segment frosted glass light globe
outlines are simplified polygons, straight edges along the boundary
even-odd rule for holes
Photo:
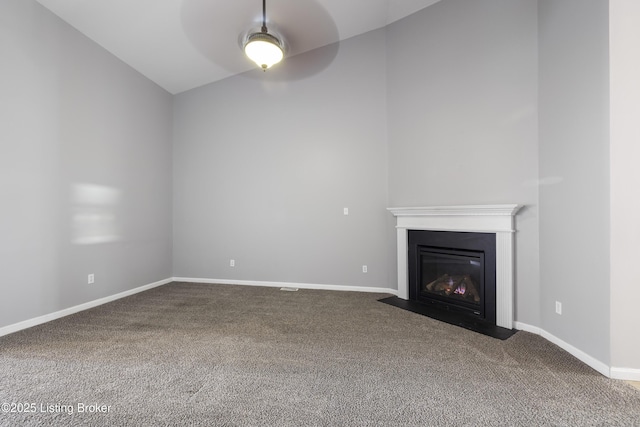
[[[282,60],[284,56],[284,52],[278,39],[272,35],[265,32],[251,34],[244,47],[245,54],[259,66],[265,70],[276,64]]]

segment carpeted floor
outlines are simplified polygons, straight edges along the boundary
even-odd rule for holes
[[[0,338],[0,426],[68,425],[337,426],[640,426],[640,392],[626,383],[607,379],[554,345],[537,336],[520,331],[505,342],[380,303],[381,294],[306,290],[287,292],[274,288],[173,283],[24,331]]]

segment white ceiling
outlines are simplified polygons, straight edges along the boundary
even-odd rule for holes
[[[263,3],[259,0],[36,0],[41,4],[123,61],[171,93],[178,93],[255,68],[242,53],[239,40],[248,30],[259,30]],[[267,23],[269,30],[282,36],[287,42],[287,57],[380,28],[441,0],[267,0]]]

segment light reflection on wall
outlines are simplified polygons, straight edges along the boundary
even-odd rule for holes
[[[523,185],[527,187],[538,187],[556,185],[561,183],[564,181],[564,177],[558,176],[551,176],[547,177],[543,177],[538,179],[525,181]]]
[[[98,244],[117,241],[121,239],[121,227],[119,218],[117,214],[121,201],[121,191],[113,187],[91,184],[74,184],[71,189],[72,195],[72,222],[71,227],[72,243],[80,245]]]

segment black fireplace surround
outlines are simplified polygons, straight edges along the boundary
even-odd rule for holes
[[[409,299],[449,312],[453,315],[492,325],[496,325],[496,234],[490,233],[408,230],[408,263]]]
[[[409,301],[395,297],[382,298],[381,302],[502,340],[506,340],[518,331],[504,328],[496,324],[496,235],[492,233],[480,233],[445,231],[408,230],[408,261]]]
[[[408,269],[409,301],[394,296],[381,299],[384,303],[433,318],[502,340],[507,339],[517,331],[501,327],[496,325],[496,235],[492,233],[408,230]]]

